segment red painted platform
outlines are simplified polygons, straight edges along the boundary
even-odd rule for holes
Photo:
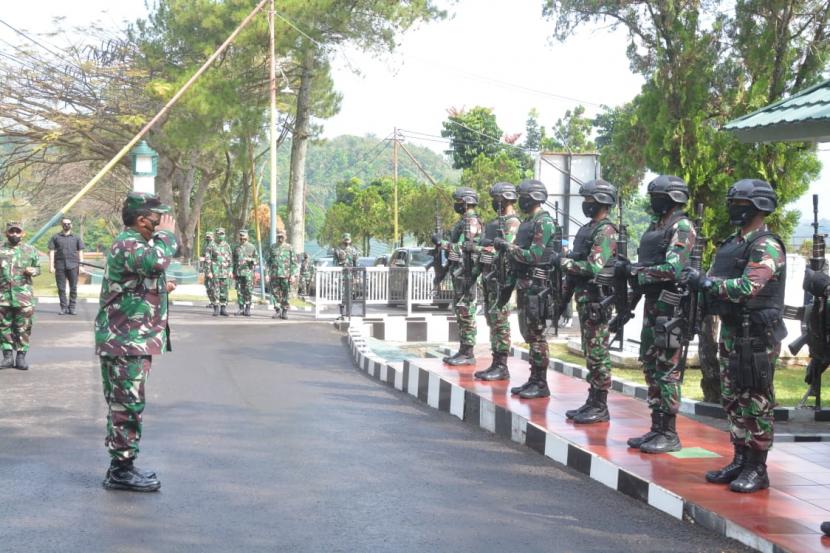
[[[488,359],[480,359],[477,367],[448,367],[438,359],[418,359],[417,365],[438,374],[446,380],[491,401],[496,404],[648,481],[663,487],[686,500],[705,508],[789,551],[818,552],[830,551],[830,538],[823,537],[819,528],[822,521],[830,520],[830,443],[784,443],[775,445],[768,458],[771,488],[754,494],[741,494],[729,491],[728,486],[708,484],[703,477],[705,471],[721,467],[732,458],[732,448],[726,433],[682,416],[678,417],[677,426],[684,448],[697,447],[719,454],[720,458],[677,458],[668,454],[650,455],[627,447],[626,439],[644,433],[650,426],[649,412],[644,402],[613,392],[608,393],[611,422],[577,426],[565,418],[565,411],[582,405],[587,394],[587,383],[551,370],[547,374],[552,397],[546,399],[524,400],[510,395],[509,388],[527,381],[529,373],[527,362],[510,357],[511,382],[484,383],[473,379],[473,372],[488,367]]]

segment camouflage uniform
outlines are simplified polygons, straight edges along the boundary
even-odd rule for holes
[[[215,242],[206,254],[207,271],[209,269],[214,290],[214,298],[215,304],[226,306],[228,302],[228,293],[229,279],[232,273],[232,253],[230,245],[223,238],[221,241],[217,238]]]
[[[511,343],[509,317],[509,306],[506,301],[502,307],[497,307],[502,286],[509,287],[513,284],[510,280],[516,280],[509,270],[507,277],[509,282],[499,283],[497,268],[506,254],[497,251],[491,246],[480,248],[479,261],[476,274],[483,274],[482,282],[484,295],[485,313],[490,335],[491,352],[495,354],[500,353],[505,354],[509,353]],[[495,219],[486,225],[486,230],[481,236],[494,236],[498,233],[499,219],[503,219],[501,224],[505,239],[512,244],[521,222],[518,216],[510,214]]]
[[[289,245],[282,243],[276,243],[270,246],[266,262],[268,267],[270,282],[271,292],[273,299],[274,306],[285,309],[289,308],[290,282],[291,278],[295,277],[297,273],[297,266],[294,254]]]
[[[783,287],[786,275],[786,253],[781,242],[775,235],[769,234],[766,225],[742,237],[738,232],[722,243],[718,251],[733,243],[737,245],[751,244],[748,261],[741,276],[718,281],[710,294],[724,306],[726,315],[721,314],[721,328],[719,342],[719,354],[722,404],[727,414],[732,442],[759,451],[768,451],[772,446],[774,429],[773,418],[773,408],[775,404],[774,388],[772,384],[765,390],[736,387],[733,382],[734,375],[729,370],[729,358],[735,351],[735,344],[742,331],[739,306],[756,297],[767,287],[776,283]],[[750,327],[751,337],[759,339],[770,364],[774,368],[780,352],[781,335],[771,336],[767,329],[753,320]],[[716,273],[714,263],[709,275],[716,278]]]
[[[257,265],[257,250],[255,246],[246,240],[245,242],[239,244],[234,248],[232,258],[233,274],[237,284],[237,302],[241,309],[252,303],[252,293],[255,270]]]
[[[611,385],[608,319],[607,314],[603,313],[600,306],[600,292],[592,280],[616,255],[617,229],[607,217],[595,223],[591,221],[581,228],[574,242],[574,247],[570,258],[563,259],[561,265],[563,273],[569,277],[566,281],[566,287],[573,287],[573,295],[576,301],[581,330],[582,349],[586,358],[586,365],[589,372],[588,381],[592,390],[609,390]],[[580,244],[580,239],[584,239],[584,246]]]
[[[671,318],[676,315],[673,307],[657,299],[661,290],[668,289],[673,291],[683,269],[689,265],[689,260],[696,237],[694,226],[683,212],[679,212],[660,225],[660,217],[655,216],[647,232],[659,233],[668,238],[665,242],[665,261],[659,264],[639,267],[637,271],[637,283],[645,294],[643,327],[641,333],[640,358],[648,388],[648,404],[652,410],[675,415],[679,411],[682,376],[680,365],[681,348],[664,349],[654,346],[655,327],[658,323],[658,318]]]
[[[212,234],[206,237],[206,243],[204,253],[203,269],[204,275],[204,284],[209,301],[210,306],[216,305],[216,291],[213,279],[210,275],[211,274],[207,266],[211,254],[209,253],[214,243],[213,241]]]
[[[351,316],[351,312],[347,313],[351,308],[351,303],[354,296],[353,286],[354,276],[352,269],[356,267],[359,254],[358,250],[349,244],[344,243],[334,251],[334,262],[336,266],[343,268],[342,273],[342,286],[341,303],[339,306],[341,317],[345,315]],[[348,234],[344,234],[344,240],[347,235]]]
[[[465,214],[452,228],[450,238],[441,242],[441,247],[448,251],[449,265],[448,270],[452,278],[454,294],[454,310],[458,325],[460,345],[473,347],[476,342],[476,323],[475,318],[477,305],[476,300],[475,266],[471,269],[473,273],[473,282],[469,284],[469,288],[465,290],[464,266],[463,261],[465,254],[463,250],[463,245],[468,239],[477,242],[483,230],[481,222],[474,209],[470,208]],[[464,235],[468,227],[469,236]],[[473,264],[478,256],[474,255]]]
[[[16,350],[24,353],[28,351],[34,311],[34,299],[32,285],[32,277],[41,273],[37,251],[31,246],[22,242],[13,246],[7,239],[0,250],[0,342],[4,351]],[[34,275],[28,275],[23,272],[28,268],[34,269]]]
[[[138,231],[128,228],[119,234],[108,252],[99,301],[100,305],[95,322],[96,354],[100,356],[104,395],[108,405],[106,446],[113,461],[130,462],[137,456],[142,429],[142,414],[145,404],[145,382],[151,369],[152,357],[170,350],[168,318],[168,298],[165,273],[178,246],[174,233],[158,230],[148,242]],[[128,203],[142,197],[155,196],[132,193],[128,196]],[[166,207],[160,205],[159,212]]]
[[[524,340],[528,343],[531,370],[541,371],[541,376],[545,376],[549,362],[548,344],[545,338],[546,320],[530,314],[528,310],[528,299],[540,293],[542,284],[531,277],[531,266],[545,266],[546,249],[550,247],[555,235],[558,231],[558,225],[548,212],[541,209],[534,214],[527,216],[517,231],[515,242],[508,251],[517,276],[516,284],[519,327]]]
[[[313,264],[310,258],[309,259],[305,253],[299,265],[298,295],[302,296],[306,296],[309,294],[310,284],[313,272]]]

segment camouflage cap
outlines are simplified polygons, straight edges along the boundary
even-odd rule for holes
[[[208,231],[205,235],[206,238],[213,238],[214,235],[212,231]]]
[[[350,233],[346,232],[347,233],[343,233],[341,239],[343,241],[351,241],[351,237]]]
[[[23,229],[23,225],[17,221],[7,222],[6,230],[7,232],[12,229],[17,229],[22,231]]]
[[[242,229],[241,229],[238,234],[241,237],[248,237],[248,230]]]
[[[283,239],[286,235],[285,231],[283,230],[278,230],[276,234],[277,237],[283,237]]]
[[[133,211],[148,210],[155,213],[163,214],[171,212],[171,207],[162,203],[158,195],[144,192],[130,192],[125,199],[124,204],[124,209],[128,211]]]
[[[216,234],[219,235],[225,235],[225,229],[221,227],[218,227],[215,231]]]

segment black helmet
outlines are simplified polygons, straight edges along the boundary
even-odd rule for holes
[[[611,206],[616,204],[617,190],[613,185],[602,179],[596,179],[587,182],[580,186],[579,195],[586,197],[592,197],[597,203]]]
[[[683,179],[672,175],[660,175],[648,184],[647,191],[650,194],[664,194],[670,197],[675,202],[679,204],[684,204],[688,202],[689,196],[689,192],[688,187]]]
[[[478,195],[476,191],[470,188],[466,187],[459,187],[453,192],[452,196],[455,203],[463,203],[469,205],[478,205]]]
[[[727,196],[727,201],[738,200],[749,200],[757,210],[767,213],[771,213],[777,208],[777,195],[771,185],[765,181],[757,179],[742,179],[735,183],[729,190]]]
[[[515,201],[517,197],[516,187],[510,183],[504,182],[499,182],[490,187],[489,193],[492,198],[500,198],[507,201]]]
[[[540,180],[523,180],[518,187],[518,195],[528,197],[537,202],[545,202],[547,198],[548,194],[546,186]]]

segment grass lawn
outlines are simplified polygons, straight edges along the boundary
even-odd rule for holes
[[[774,382],[775,380],[776,400],[780,406],[791,407],[797,405],[806,389],[803,367],[787,367],[780,365],[776,368]],[[699,400],[703,399],[702,391],[700,387],[701,373],[698,368],[688,368],[685,373],[682,391],[683,397]],[[584,358],[569,352],[565,344],[550,344],[550,356],[584,367]],[[643,372],[638,369],[627,369],[614,366],[611,373],[616,377],[639,384],[645,384]],[[822,378],[822,389],[830,391],[830,371],[826,371]]]

